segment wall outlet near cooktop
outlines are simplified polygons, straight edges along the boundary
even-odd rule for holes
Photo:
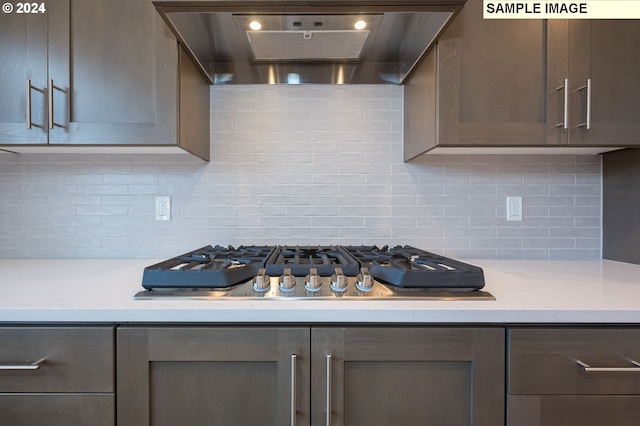
[[[157,196],[155,199],[155,221],[171,221],[171,200],[169,196]]]
[[[522,197],[518,196],[514,196],[512,197],[507,197],[506,201],[507,221],[522,221]]]

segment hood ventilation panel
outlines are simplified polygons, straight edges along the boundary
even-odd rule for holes
[[[403,0],[376,6],[355,0],[333,1],[292,1],[290,8],[281,2],[274,2],[267,6],[255,2],[227,1],[223,0],[178,2],[174,0],[155,0],[154,5],[203,74],[213,84],[402,84],[413,68],[434,43],[449,21],[462,6],[465,0]]]
[[[375,34],[384,15],[378,14],[341,15],[244,15],[234,14],[233,18],[239,34],[245,33],[254,61],[313,61],[317,62],[354,61],[361,59],[371,33]],[[257,25],[260,29],[250,29]],[[355,29],[358,24],[360,29]]]
[[[259,61],[298,61],[355,60],[359,59],[370,31],[343,30],[345,31],[246,31],[254,60]]]

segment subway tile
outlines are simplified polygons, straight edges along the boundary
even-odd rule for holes
[[[549,185],[523,185],[501,184],[497,186],[497,195],[508,196],[538,196],[549,195]]]
[[[103,206],[77,205],[76,208],[77,214],[81,216],[128,216],[128,210],[127,206]]]
[[[0,257],[165,258],[208,244],[409,244],[453,257],[523,259],[596,259],[600,257],[601,185],[600,156],[574,155],[424,155],[406,164],[402,160],[402,86],[217,86],[211,88],[211,163],[173,155],[25,155],[12,160],[0,155]],[[155,222],[153,202],[157,195],[170,195],[173,202],[173,221]],[[505,221],[505,196],[523,196],[523,222]]]
[[[382,227],[378,228],[372,227],[342,227],[340,228],[333,228],[335,233],[337,230],[337,235],[344,238],[347,237],[363,237],[365,236],[369,238],[384,237],[391,237],[391,229],[387,227]]]
[[[390,236],[397,240],[402,241],[401,245],[418,245],[415,243],[411,243],[410,240],[418,238],[441,238],[443,232],[441,228],[421,228],[417,230],[412,227],[408,227],[397,226],[390,228],[391,232]],[[380,242],[375,242],[374,244],[380,245]]]
[[[551,237],[568,238],[573,238],[577,239],[584,238],[598,238],[600,235],[600,228],[550,228],[549,231]]]
[[[549,257],[549,250],[542,248],[525,248],[521,249],[496,249],[496,257],[498,258],[512,260],[547,260]]]
[[[122,184],[105,184],[99,185],[94,184],[92,185],[87,185],[81,184],[75,186],[76,193],[80,194],[84,194],[91,195],[89,194],[102,195],[125,195],[129,193],[129,186]]]
[[[77,214],[78,207],[73,205],[55,205],[47,204],[46,208],[41,205],[23,205],[23,213],[25,218],[32,217],[43,217],[66,216],[72,216]]]
[[[259,227],[275,227],[273,228],[281,227],[288,228],[293,227],[300,228],[304,227],[308,228],[311,227],[312,222],[312,218],[307,216],[301,216],[297,217],[293,216],[263,216],[259,218]]]
[[[523,243],[521,238],[470,238],[469,243],[470,247],[475,248],[516,248],[521,248]]]
[[[497,257],[496,250],[491,248],[466,248],[463,247],[459,248],[449,248],[442,251],[443,255],[455,258],[464,259],[472,259],[493,258]],[[509,250],[508,253],[511,254],[514,250]]]
[[[305,216],[309,216],[313,219],[317,219],[328,216],[332,216],[334,217],[339,216],[340,209],[339,206],[330,204],[320,204],[322,205],[302,206],[287,206],[285,211],[282,215]]]
[[[550,195],[562,195],[569,196],[573,195],[592,196],[600,195],[601,191],[601,185],[583,185],[577,184],[575,185],[549,185],[549,191]]]
[[[407,229],[411,229],[416,233],[417,221],[416,217],[397,217],[393,216],[383,217],[367,217],[363,218],[359,217],[337,218],[335,219],[347,219],[353,224],[350,226],[362,225],[364,220],[364,227],[388,227],[395,231],[395,230],[400,228]]]
[[[564,207],[558,207],[551,206],[549,209],[549,216],[562,216],[585,217],[600,217],[601,211],[600,206],[586,206]]]
[[[401,208],[404,206],[408,207],[412,207],[416,206],[416,197],[412,195],[398,195],[394,194],[392,195],[368,195],[364,197],[364,204],[369,206],[390,205],[396,208]]]
[[[601,249],[588,249],[577,248],[575,249],[549,249],[549,259],[554,260],[564,260],[587,259],[601,259]]]
[[[575,239],[565,238],[528,238],[523,241],[523,247],[528,248],[534,248],[557,249],[564,248],[573,249],[575,246]]]

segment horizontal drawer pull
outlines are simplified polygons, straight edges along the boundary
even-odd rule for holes
[[[44,363],[46,358],[42,358],[30,364],[14,365],[4,364],[0,364],[0,370],[10,371],[17,370],[24,370],[35,371],[39,370]]]
[[[582,367],[586,373],[593,372],[640,372],[640,363],[636,361],[629,361],[636,367],[594,367],[587,364],[579,360],[576,360],[576,363]]]

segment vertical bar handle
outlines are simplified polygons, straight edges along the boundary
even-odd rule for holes
[[[291,358],[291,401],[290,422],[291,426],[296,426],[297,404],[296,394],[297,388],[297,355],[292,353]]]
[[[26,83],[26,128],[30,130],[31,130],[32,126],[32,120],[31,99],[31,87],[32,89],[31,80],[27,78]]]
[[[53,129],[54,127],[54,93],[53,95],[54,88],[54,84],[53,79],[49,79],[48,88],[48,119],[49,129]]]
[[[326,426],[331,426],[332,396],[331,387],[332,389],[331,378],[332,377],[331,373],[332,355],[328,354],[325,355],[326,359]]]
[[[586,83],[587,95],[586,116],[585,126],[586,130],[590,130],[591,126],[591,112],[592,102],[591,104],[592,96],[592,90],[591,79],[589,78]]]
[[[569,91],[568,89],[569,85],[569,81],[567,77],[564,81],[564,103],[563,116],[564,118],[563,123],[563,127],[566,131],[567,130],[569,126],[568,119],[569,121]]]
[[[568,128],[569,107],[569,103],[568,78],[564,78],[564,84],[555,89],[555,91],[564,90],[563,103],[563,121],[554,127],[561,127],[565,130],[569,129]]]
[[[577,127],[585,127],[586,130],[590,130],[591,126],[591,112],[592,106],[591,102],[592,94],[592,90],[591,79],[587,79],[585,85],[578,88],[577,91],[580,91],[586,89],[586,108],[585,121],[577,125]]]

